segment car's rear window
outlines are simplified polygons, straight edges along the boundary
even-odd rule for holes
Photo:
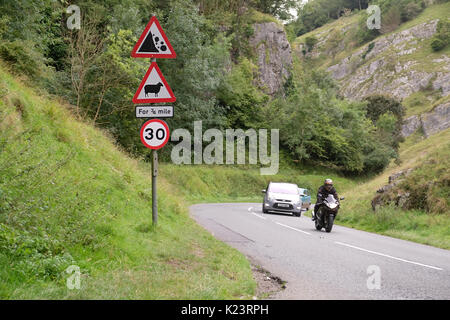
[[[269,187],[269,192],[277,193],[290,194],[298,194],[298,189],[295,185],[287,184],[270,184]]]

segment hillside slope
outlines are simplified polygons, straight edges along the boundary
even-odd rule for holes
[[[354,39],[355,29],[359,28],[358,23],[361,13],[339,19],[300,37],[295,40],[293,46],[296,55],[304,59],[302,51],[308,37],[315,37],[318,41],[311,53],[306,54],[309,62],[328,71],[340,83],[342,96],[352,99],[360,99],[371,94],[388,94],[403,101],[406,108],[406,116],[410,117],[427,113],[439,106],[445,106],[446,110],[450,108],[449,102],[450,98],[450,46],[438,52],[434,52],[431,48],[431,43],[439,21],[447,21],[450,10],[450,2],[427,7],[418,17],[401,25],[398,29],[383,35],[368,43],[361,46]],[[405,137],[411,134],[419,127],[416,126],[406,131]],[[447,128],[450,120],[447,115],[445,120]],[[410,118],[409,122],[417,121],[417,118]]]
[[[159,225],[155,230],[151,225],[151,195],[150,168],[142,162],[129,158],[115,146],[111,137],[89,125],[75,120],[59,102],[40,97],[16,80],[0,67],[0,298],[5,299],[79,298],[96,299],[219,299],[252,297],[256,286],[248,261],[237,251],[216,240],[188,217],[186,205],[164,179],[160,179],[159,202]],[[65,269],[71,265],[79,266],[81,273],[81,290],[67,290]]]
[[[356,187],[345,191],[346,201],[336,223],[364,230],[444,248],[450,250],[450,162],[450,128],[426,139],[417,133],[407,139],[400,149],[399,162],[393,162],[379,175],[368,181],[360,183]],[[397,173],[412,168],[412,172],[400,189],[395,191],[401,193],[407,191],[411,193],[414,200],[424,207],[431,206],[438,206],[434,212],[428,212],[424,209],[402,210],[393,205],[378,209],[375,213],[372,209],[371,201],[377,194],[377,190],[388,184],[389,177]]]
[[[436,32],[438,21],[447,20],[450,9],[450,2],[430,6],[414,19],[403,24],[396,30],[378,37],[369,43],[360,46],[354,37],[362,12],[338,19],[298,38],[292,43],[293,51],[300,62],[327,71],[340,84],[340,93],[348,99],[357,100],[375,94],[389,95],[401,100],[407,110],[401,134],[407,139],[400,146],[398,161],[394,161],[380,174],[345,191],[346,200],[336,223],[370,231],[450,249],[450,210],[448,177],[450,173],[448,160],[450,147],[450,93],[449,89],[450,77],[450,47],[435,53],[431,48],[432,37]],[[388,184],[389,177],[410,168],[413,172],[400,187],[394,188],[394,192],[412,194],[416,199],[416,204],[421,209],[409,210],[402,210],[394,206],[385,207],[376,212],[372,210],[371,202],[377,194],[377,190]],[[308,52],[306,44],[308,39],[318,39],[312,50]]]

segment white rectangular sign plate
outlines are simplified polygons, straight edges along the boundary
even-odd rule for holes
[[[174,116],[173,106],[136,106],[136,118],[170,118]]]

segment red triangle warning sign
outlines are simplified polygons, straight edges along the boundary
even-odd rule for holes
[[[159,68],[155,62],[153,62],[148,70],[137,91],[132,100],[134,104],[147,103],[176,102],[176,98],[173,93],[170,87],[162,74]]]
[[[132,57],[149,58],[176,58],[176,54],[168,39],[163,30],[159,22],[155,16],[153,16],[143,32],[140,37],[138,41],[134,47],[131,55]]]

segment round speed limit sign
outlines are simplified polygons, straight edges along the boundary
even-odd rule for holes
[[[140,137],[142,142],[147,148],[155,150],[159,149],[165,146],[169,139],[170,134],[168,125],[164,121],[157,119],[152,119],[146,122],[145,122],[140,131]]]

